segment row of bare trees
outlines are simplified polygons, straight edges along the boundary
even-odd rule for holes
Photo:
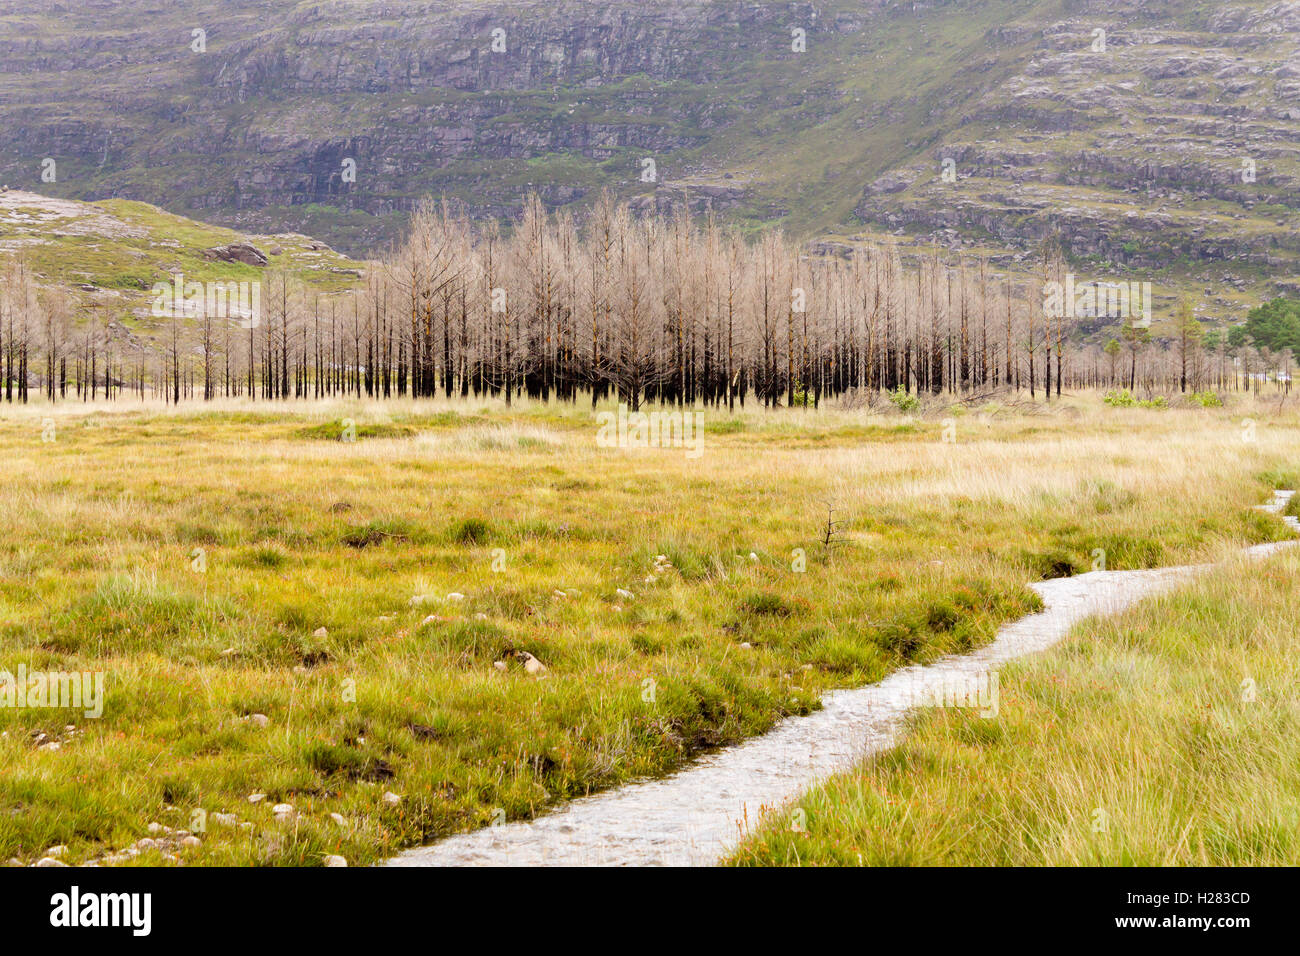
[[[1206,335],[1188,307],[1179,312],[1174,340],[1156,341],[1134,319],[1115,320],[1115,336],[1101,349],[1070,344],[1071,321],[1044,308],[1043,283],[1059,281],[1065,266],[1052,245],[1043,249],[1041,278],[1018,282],[991,274],[985,261],[941,262],[937,255],[906,265],[893,245],[860,247],[847,256],[812,256],[774,230],[751,242],[709,220],[636,216],[606,195],[593,206],[581,229],[569,214],[549,215],[534,196],[508,235],[494,223],[477,227],[446,205],[427,202],[414,214],[408,238],[371,268],[363,286],[347,294],[315,294],[281,272],[266,275],[259,316],[242,322],[201,310],[158,321],[148,342],[118,322],[81,314],[67,292],[39,287],[22,259],[10,259],[0,271],[0,372],[5,400],[26,402],[32,383],[49,399],[161,395],[172,401],[237,396],[259,398],[492,396],[573,402],[616,398],[637,409],[643,402],[714,405],[816,406],[824,400],[890,391],[967,397],[1007,387],[1050,399],[1064,388],[1125,386],[1139,391],[1258,387],[1261,381],[1289,382],[1290,356],[1228,346],[1216,334]]]

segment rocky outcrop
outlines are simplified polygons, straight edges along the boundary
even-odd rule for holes
[[[204,258],[229,262],[238,262],[253,266],[264,267],[270,263],[267,256],[251,244],[243,243],[232,243],[227,245],[210,248],[204,251]]]

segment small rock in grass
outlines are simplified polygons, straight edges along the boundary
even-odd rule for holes
[[[185,837],[180,841],[180,845],[186,847],[197,847],[201,846],[201,840],[195,836],[191,835]]]
[[[158,846],[157,841],[149,838],[143,838],[135,842],[134,847],[139,851],[144,851],[156,848]]]
[[[46,857],[60,858],[66,855],[68,849],[66,845],[56,845],[49,848],[46,852]]]
[[[525,671],[530,674],[538,674],[546,672],[547,668],[536,658],[528,652],[519,652],[518,655],[522,661]]]
[[[347,867],[347,862],[344,857],[337,855],[326,855],[324,859],[326,867]]]
[[[741,642],[739,645],[740,648],[745,649],[752,649],[752,644],[748,642]]]
[[[264,728],[269,725],[270,721],[268,716],[260,713],[256,713],[248,716],[247,721],[258,728]]]
[[[615,612],[621,612],[623,609],[621,605],[614,604],[611,609]]]
[[[211,818],[216,825],[232,827],[236,825],[237,819],[234,814],[220,813],[212,813]]]
[[[451,592],[446,596],[448,601],[462,601],[465,599],[465,595],[461,593],[457,592]]]
[[[220,656],[227,657],[235,656],[239,653],[235,648],[231,647],[225,649],[221,652]]]
[[[266,794],[262,793],[253,793],[248,796],[248,802],[254,804],[262,802],[266,799]]]
[[[568,596],[564,591],[556,588],[553,592],[553,596],[560,598],[565,598]]]
[[[402,800],[402,797],[390,791],[383,794],[381,799],[384,804],[391,806],[396,806],[400,804]]]
[[[630,600],[635,597],[634,593],[629,590],[623,588],[619,588],[615,591],[617,595],[625,599]]]
[[[749,552],[749,558],[751,562],[758,562],[758,557],[755,552]]]
[[[272,806],[272,811],[275,816],[286,816],[291,814],[294,812],[294,808],[291,804],[285,803],[280,803]]]
[[[164,828],[160,823],[152,822],[146,826],[146,831],[152,835],[156,835],[162,832]]]
[[[445,619],[437,615],[429,615],[421,621],[420,627],[424,627],[431,624],[443,622]]]
[[[488,619],[488,615],[483,612],[477,612],[474,616],[476,620],[484,621]]]
[[[34,865],[41,868],[58,867],[67,867],[68,864],[51,857],[44,857],[36,862]]]
[[[498,660],[493,663],[493,668],[499,671],[504,672],[508,669],[506,662]]]
[[[322,626],[313,632],[312,637],[318,639],[328,639],[329,633],[326,627]]]
[[[345,827],[347,826],[347,820],[341,814],[334,812],[329,815],[330,817],[337,825]]]

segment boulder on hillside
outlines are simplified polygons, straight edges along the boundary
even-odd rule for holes
[[[230,262],[239,262],[253,266],[264,267],[269,264],[269,259],[264,253],[247,243],[232,243],[228,245],[213,247],[204,251],[205,258]]]
[[[919,177],[919,171],[910,168],[890,172],[883,175],[868,185],[865,192],[867,196],[894,194],[905,190],[915,183]]]

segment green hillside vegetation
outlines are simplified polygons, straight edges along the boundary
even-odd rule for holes
[[[1279,297],[1250,311],[1245,324],[1233,327],[1229,333],[1229,343],[1234,346],[1239,346],[1247,343],[1274,351],[1289,349],[1293,356],[1300,356],[1300,300]]]
[[[308,237],[299,234],[249,235],[179,216],[142,202],[121,200],[81,203],[11,190],[0,194],[0,262],[22,263],[39,285],[71,292],[74,325],[90,322],[121,322],[127,329],[147,333],[157,323],[150,314],[155,283],[171,284],[178,273],[188,282],[262,282],[282,274],[320,294],[347,291],[360,282],[365,266]],[[208,251],[233,245],[248,245],[267,256],[268,266],[217,259]]]

